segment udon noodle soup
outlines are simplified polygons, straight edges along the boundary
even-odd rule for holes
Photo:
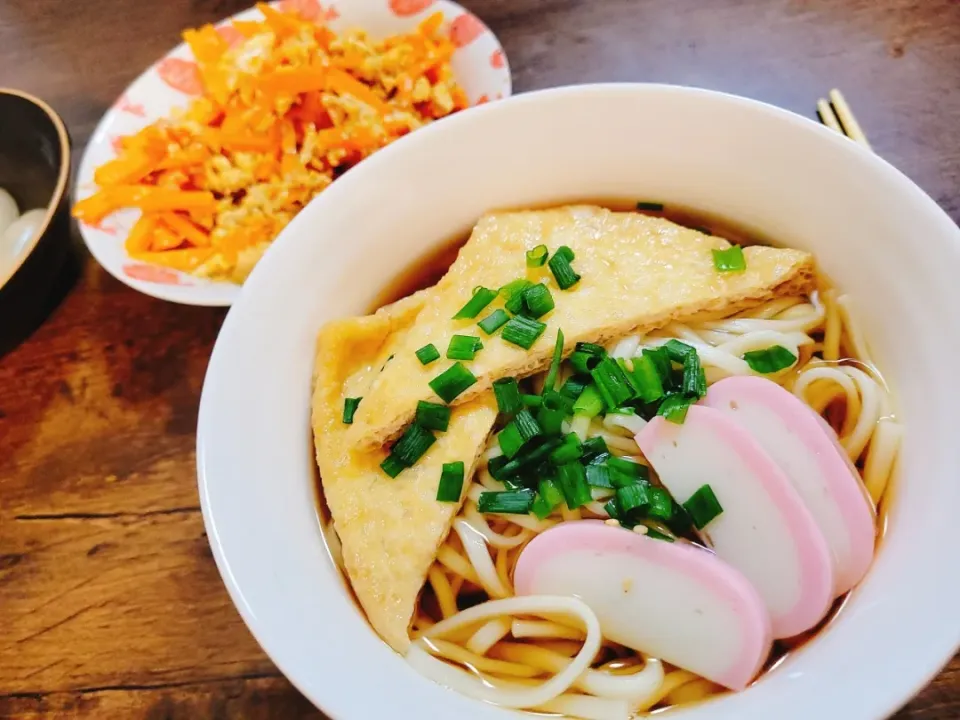
[[[422,402],[451,408],[450,435],[456,415],[486,398],[492,408],[488,434],[476,439],[476,460],[464,454],[459,476],[447,461],[430,471],[438,502],[449,505],[434,557],[424,561],[425,582],[407,617],[409,638],[391,639],[361,587],[363,570],[346,552],[349,524],[337,517],[321,444],[317,446],[324,486],[344,548],[347,573],[374,627],[424,675],[463,694],[501,706],[572,717],[623,720],[744,688],[824,627],[868,568],[880,529],[877,512],[889,483],[902,434],[886,387],[857,324],[851,300],[819,277],[724,306],[720,304],[648,329],[570,343],[560,333],[576,327],[567,293],[587,292],[591,250],[578,247],[556,263],[539,264],[541,238],[549,259],[565,253],[556,241],[576,231],[537,218],[538,235],[526,231],[515,274],[549,289],[556,306],[541,314],[504,292],[465,322],[459,318],[455,333],[478,338],[484,348],[451,353],[482,380],[481,359],[499,335],[470,329],[501,306],[509,316],[527,317],[548,326],[531,347],[544,346],[548,357],[531,373],[501,373],[470,403],[444,398],[443,388]],[[652,228],[659,249],[670,232],[709,246],[710,266],[684,278],[680,298],[699,282],[708,285],[762,264],[762,256],[709,235],[636,214],[638,221],[624,218],[630,237]],[[381,389],[368,376],[333,395],[339,423],[341,403],[360,388],[367,400]],[[388,474],[410,428],[392,448],[374,451]],[[425,452],[383,483],[400,483],[431,456]],[[642,279],[622,285],[623,302],[642,296]],[[683,273],[682,251],[667,241],[666,258]],[[433,377],[451,363],[443,358],[421,366]],[[467,298],[475,301],[487,279],[472,280]],[[388,368],[404,345],[384,344]],[[501,216],[495,236],[515,232]],[[583,278],[564,289],[568,267]],[[356,426],[364,401],[359,400],[349,420]],[[413,336],[424,316],[411,312]],[[480,224],[469,243],[485,241]],[[465,249],[451,271],[470,260]],[[568,223],[590,222],[574,212]]]

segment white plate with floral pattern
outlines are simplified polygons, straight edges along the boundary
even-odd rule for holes
[[[512,90],[510,71],[503,49],[495,35],[475,16],[450,0],[333,0],[323,3],[316,0],[280,0],[270,4],[286,11],[296,11],[301,17],[325,23],[336,33],[360,27],[376,38],[411,31],[424,19],[438,10],[444,15],[444,31],[449,33],[456,48],[450,64],[458,81],[472,106],[509,96]],[[85,150],[79,169],[75,200],[81,200],[95,192],[94,170],[117,156],[121,139],[189,104],[203,89],[190,48],[182,43],[137,78],[123,93],[101,120]],[[95,224],[80,222],[81,234],[92,255],[111,274],[134,289],[157,298],[191,305],[224,306],[233,304],[242,287],[232,282],[207,279],[135,260],[125,251],[125,241],[140,212],[127,208]],[[217,23],[216,28],[229,40],[233,20],[256,20],[263,17],[255,7]]]

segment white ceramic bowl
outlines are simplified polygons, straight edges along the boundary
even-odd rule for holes
[[[256,638],[295,685],[336,720],[388,717],[492,719],[518,715],[459,695],[422,678],[372,632],[348,593],[325,548],[314,502],[314,461],[308,420],[315,333],[326,320],[362,312],[391,277],[437,243],[467,230],[485,210],[602,197],[630,197],[689,206],[754,228],[788,245],[814,251],[825,271],[855,298],[880,366],[892,384],[907,431],[888,527],[873,568],[835,624],[745,692],[670,714],[675,719],[806,720],[815,716],[874,720],[894,711],[933,677],[960,645],[960,573],[956,573],[960,454],[953,421],[960,402],[954,366],[960,355],[960,325],[943,316],[960,307],[960,231],[929,197],[885,161],[808,120],[757,102],[700,90],[650,85],[577,86],[524,95],[453,117],[391,146],[348,174],[301,213],[267,254],[227,318],[210,362],[199,417],[198,468],[203,511],[214,554],[230,594]]]

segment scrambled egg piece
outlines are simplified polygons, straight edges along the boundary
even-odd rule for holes
[[[374,629],[397,651],[404,654],[410,644],[408,629],[425,578],[461,504],[439,502],[435,500],[443,462],[464,461],[466,489],[473,471],[497,415],[496,402],[490,394],[458,407],[452,414],[447,432],[437,433],[437,441],[416,465],[391,480],[379,467],[387,452],[380,450],[352,452],[342,417],[344,397],[364,397],[381,368],[403,343],[404,336],[433,290],[412,295],[369,316],[336,321],[325,326],[318,337],[313,402],[313,432],[323,489],[342,548],[343,563],[357,597]]]
[[[348,433],[349,443],[368,448],[379,446],[396,436],[412,419],[418,400],[438,400],[427,383],[450,366],[449,360],[422,366],[413,353],[430,342],[443,352],[454,334],[480,335],[485,347],[466,364],[478,381],[454,400],[454,404],[465,402],[489,390],[493,381],[506,376],[525,377],[548,367],[558,329],[564,331],[566,356],[578,342],[604,343],[638,330],[645,331],[703,313],[726,314],[765,302],[772,297],[809,291],[813,286],[813,259],[807,252],[759,246],[744,248],[745,272],[718,272],[711,250],[729,248],[728,241],[674,224],[666,219],[587,206],[572,206],[538,211],[490,213],[481,219],[447,274],[437,286],[437,295],[421,313],[389,365],[374,382]],[[496,289],[525,276],[534,281],[544,280],[551,289],[556,308],[540,319],[548,328],[529,351],[505,342],[500,336],[486,337],[475,322],[500,305],[499,300],[488,306],[477,320],[452,320],[478,286]],[[524,252],[544,243],[552,252],[564,244],[576,253],[572,266],[583,278],[569,290],[559,290],[547,267],[527,271]]]

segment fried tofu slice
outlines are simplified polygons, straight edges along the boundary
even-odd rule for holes
[[[727,240],[686,228],[661,218],[588,206],[570,206],[545,210],[494,213],[483,216],[447,274],[436,287],[436,296],[423,308],[388,368],[376,379],[349,432],[349,441],[370,449],[395,438],[412,419],[418,400],[438,400],[427,383],[452,364],[447,360],[422,366],[413,353],[430,342],[443,353],[454,333],[480,336],[485,347],[467,364],[478,381],[454,400],[455,405],[487,392],[496,379],[509,376],[525,377],[548,367],[559,328],[564,332],[566,356],[578,342],[605,343],[635,331],[646,331],[705,313],[723,315],[756,305],[775,297],[808,292],[814,287],[813,256],[801,251],[756,246],[744,248],[745,272],[718,272],[711,251],[731,247]],[[554,297],[555,309],[540,319],[548,328],[529,351],[508,343],[499,336],[486,337],[475,322],[503,303],[499,298],[474,320],[452,320],[478,286],[495,289],[522,277],[547,283]],[[547,266],[531,271],[525,267],[525,252],[543,243],[553,252],[563,244],[575,251],[573,266],[582,279],[568,291],[559,290]]]
[[[386,450],[352,452],[342,415],[345,397],[364,397],[389,357],[399,349],[410,326],[432,293],[433,289],[412,295],[369,316],[335,321],[324,327],[318,337],[312,405],[312,423],[316,453],[323,490],[342,549],[343,564],[358,599],[375,631],[397,652],[405,653],[410,643],[408,630],[417,599],[438,549],[448,533],[461,504],[435,501],[442,464],[459,460],[465,462],[465,490],[497,415],[496,402],[489,393],[453,410],[447,432],[437,434],[437,441],[416,465],[392,480],[378,467],[386,456]]]

